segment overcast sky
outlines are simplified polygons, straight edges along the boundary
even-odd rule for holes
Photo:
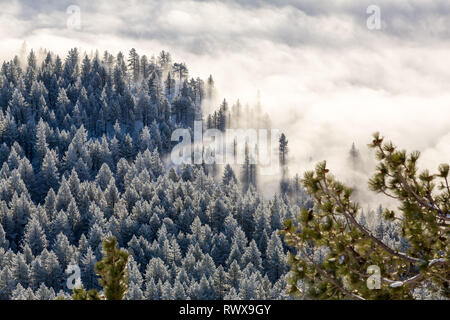
[[[379,130],[405,148],[423,150],[424,165],[432,169],[442,162],[450,162],[450,0],[423,1],[419,0],[336,0],[332,1],[306,0],[153,1],[94,1],[90,0],[70,1],[52,0],[40,1],[26,0],[18,1],[2,0],[0,14],[1,58],[12,58],[25,40],[29,48],[45,47],[64,55],[74,45],[87,51],[98,49],[116,53],[120,50],[127,53],[132,46],[141,54],[156,54],[162,49],[170,51],[176,60],[187,62],[191,76],[205,78],[212,73],[221,96],[232,102],[239,97],[241,101],[253,103],[259,89],[263,105],[278,128],[286,131],[291,148],[292,171],[302,171],[312,166],[315,161],[328,159],[334,169],[343,171],[348,150],[354,141],[364,154],[372,132]],[[377,5],[381,14],[381,29],[371,30],[367,27],[368,5]],[[70,4],[80,7],[80,29],[68,28],[66,22],[74,17],[66,12]]]

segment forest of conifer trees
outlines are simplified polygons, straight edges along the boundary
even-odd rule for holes
[[[213,76],[206,80],[190,77],[186,64],[172,61],[170,53],[163,51],[156,56],[139,55],[133,48],[128,55],[110,53],[86,55],[73,48],[64,58],[45,50],[29,53],[25,62],[17,58],[3,62],[0,77],[0,299],[54,299],[58,296],[70,298],[72,291],[66,285],[68,265],[78,265],[81,270],[81,282],[85,288],[99,288],[94,266],[102,257],[101,242],[110,235],[116,237],[119,246],[129,251],[127,299],[288,299],[286,278],[288,274],[287,256],[288,248],[279,232],[285,220],[295,218],[302,207],[311,208],[313,203],[301,187],[298,175],[292,180],[289,176],[287,159],[288,141],[284,134],[280,140],[280,162],[282,167],[279,192],[269,199],[263,197],[258,188],[256,167],[247,162],[242,166],[183,165],[175,168],[165,160],[173,145],[170,134],[177,128],[192,128],[194,121],[203,121],[206,128],[270,127],[270,122],[259,107],[242,106],[239,101],[230,106],[226,100],[214,105],[216,100]],[[393,247],[407,247],[395,223],[383,221],[380,210],[367,210],[359,216],[360,221]],[[217,111],[207,115],[202,109],[208,103]],[[320,260],[324,253],[317,249],[310,254]],[[351,156],[357,162],[357,151],[353,145]],[[429,295],[425,289],[417,293],[421,298]]]

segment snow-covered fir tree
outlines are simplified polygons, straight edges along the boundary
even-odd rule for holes
[[[259,105],[244,108],[239,101],[231,105],[225,99],[217,104],[217,93],[212,75],[206,81],[190,77],[188,66],[181,62],[173,62],[170,53],[163,51],[157,56],[141,54],[132,48],[127,58],[121,53],[114,56],[109,53],[86,55],[73,48],[64,58],[47,51],[43,58],[31,51],[23,67],[17,59],[3,62],[0,75],[0,299],[51,299],[70,296],[71,291],[66,285],[68,265],[77,264],[81,271],[81,281],[85,288],[100,289],[94,264],[102,258],[102,241],[109,236],[115,236],[119,246],[129,251],[127,299],[286,299],[287,248],[278,232],[284,220],[292,218],[303,207],[309,209],[313,204],[300,185],[298,176],[291,181],[287,174],[287,140],[285,136],[280,140],[283,168],[283,179],[279,195],[267,200],[258,192],[258,167],[251,160],[256,146],[246,144],[244,166],[186,165],[175,168],[164,162],[172,148],[171,133],[176,128],[193,128],[193,120],[204,120],[204,128],[269,128],[270,124]],[[397,246],[407,246],[394,227],[387,222],[374,225],[370,216],[361,216],[377,234]],[[425,287],[418,295],[427,295]]]

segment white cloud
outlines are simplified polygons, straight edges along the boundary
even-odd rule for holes
[[[346,156],[352,142],[356,142],[363,153],[373,131],[380,131],[405,148],[424,150],[423,165],[434,169],[437,162],[449,162],[450,111],[450,69],[445,66],[449,55],[450,3],[446,0],[428,2],[417,0],[378,0],[377,5],[381,8],[382,30],[369,31],[366,27],[366,8],[373,1],[319,1],[315,0],[267,1],[116,1],[45,1],[16,1],[2,5],[0,16],[1,56],[10,58],[24,40],[33,48],[45,47],[64,55],[69,48],[76,46],[88,50],[128,51],[133,46],[141,53],[156,54],[162,49],[170,51],[176,59],[187,62],[192,76],[206,77],[213,73],[221,96],[232,102],[238,98],[245,102],[253,102],[259,88],[264,108],[270,113],[275,125],[287,132],[293,161],[291,172],[299,172],[312,167],[314,161],[327,159],[338,174],[350,179],[354,172],[347,169]],[[82,27],[80,31],[65,28],[66,9],[71,3],[81,7]]]

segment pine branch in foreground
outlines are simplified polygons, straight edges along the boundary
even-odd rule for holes
[[[100,285],[103,287],[104,295],[100,295],[96,289],[92,289],[87,291],[83,288],[78,288],[74,289],[72,298],[75,300],[122,300],[126,293],[128,288],[127,281],[127,271],[126,267],[128,260],[129,254],[126,250],[117,248],[117,240],[115,236],[103,241],[103,259],[95,264],[96,273],[102,277],[99,280]]]
[[[406,151],[397,149],[391,142],[385,143],[377,132],[370,147],[376,150],[378,163],[376,174],[368,181],[371,190],[397,200],[400,204],[398,213],[388,209],[383,212],[384,219],[397,222],[401,228],[401,235],[409,242],[409,249],[405,252],[400,252],[375,236],[369,229],[358,221],[357,217],[360,211],[359,204],[351,200],[352,190],[334,178],[324,162],[319,163],[314,170],[306,172],[302,182],[309,194],[314,198],[315,206],[310,210],[302,209],[296,221],[286,220],[284,230],[280,232],[285,235],[286,244],[296,249],[289,256],[291,271],[288,291],[293,296],[319,299],[413,299],[413,290],[421,285],[429,285],[445,297],[450,297],[449,285],[450,273],[448,240],[450,231],[449,225],[450,190],[448,181],[449,171],[449,164],[441,164],[437,174],[430,174],[426,169],[419,174],[416,164],[420,154],[416,152],[407,155]],[[373,278],[369,272],[375,268],[380,270],[380,284],[378,289],[369,283]],[[316,251],[326,252],[317,259]]]

